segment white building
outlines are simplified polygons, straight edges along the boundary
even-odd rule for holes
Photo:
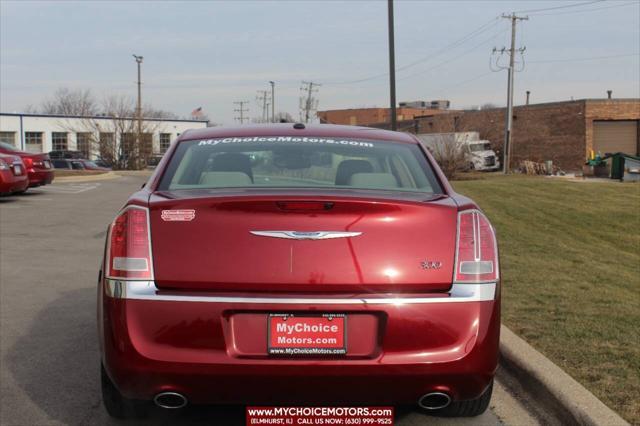
[[[56,150],[77,150],[85,153],[87,157],[92,159],[99,156],[98,148],[99,144],[91,142],[113,141],[119,143],[130,135],[134,135],[137,124],[135,118],[124,118],[120,119],[102,116],[87,117],[20,113],[0,113],[0,141],[10,144],[21,150],[31,152],[48,152]],[[151,153],[160,155],[166,151],[172,140],[188,129],[203,128],[207,127],[208,122],[199,120],[163,119],[143,119],[142,124],[143,142],[151,143]]]

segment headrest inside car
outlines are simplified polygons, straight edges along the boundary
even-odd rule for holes
[[[253,176],[250,159],[247,155],[239,153],[222,153],[214,157],[210,171],[221,172],[244,172],[253,182]]]
[[[214,187],[224,187],[247,186],[251,186],[252,182],[249,176],[243,172],[203,172],[201,175],[199,184]]]
[[[369,173],[373,172],[373,168],[372,164],[368,161],[364,160],[344,160],[339,163],[336,174],[335,185],[349,185],[350,180],[354,173]]]
[[[384,173],[356,173],[351,176],[350,182],[350,186],[361,188],[397,188],[398,186],[396,179],[392,174]]]

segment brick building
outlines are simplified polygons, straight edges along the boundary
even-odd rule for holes
[[[359,108],[357,109],[349,109],[318,111],[317,115],[321,123],[326,124],[357,125],[366,126],[377,123],[390,123],[390,108]],[[434,115],[449,112],[443,109],[400,107],[397,110],[397,120],[411,120],[416,117],[428,115]]]
[[[512,167],[525,159],[536,161],[552,160],[557,165],[566,170],[579,170],[592,149],[596,152],[623,152],[633,155],[638,155],[640,151],[640,99],[586,99],[571,101],[526,105],[514,107],[513,130]],[[501,151],[504,139],[505,107],[475,111],[455,111],[429,116],[417,117],[412,120],[399,122],[398,129],[415,133],[438,133],[478,131],[481,138],[491,141],[494,149]],[[388,123],[380,123],[374,127],[388,127]]]

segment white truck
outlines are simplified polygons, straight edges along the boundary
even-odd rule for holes
[[[416,135],[421,141],[425,147],[433,153],[444,150],[457,152],[464,157],[466,169],[485,171],[495,171],[501,168],[500,162],[496,154],[491,147],[490,141],[486,140],[481,140],[478,132],[457,132],[455,133],[441,133],[419,134]]]

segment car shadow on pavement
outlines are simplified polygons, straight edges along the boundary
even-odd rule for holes
[[[175,412],[153,408],[148,419],[132,421],[117,421],[108,417],[101,403],[99,376],[100,377],[95,305],[96,291],[93,287],[65,292],[39,312],[25,335],[21,336],[8,352],[4,367],[8,369],[17,384],[33,403],[39,407],[49,419],[47,423],[54,421],[69,425],[183,425],[212,425],[245,425],[244,407],[225,407],[196,406]],[[36,424],[38,419],[21,417],[31,415],[27,413],[16,413],[19,418],[14,418],[17,424]]]
[[[96,336],[95,309],[95,289],[88,288],[65,292],[37,314],[25,335],[20,336],[8,353],[5,366],[9,369],[16,382],[33,402],[50,418],[65,424],[78,424],[82,422],[81,416],[86,416],[91,406],[96,404],[99,387],[99,356]]]
[[[31,189],[26,192],[21,194],[15,194],[5,195],[0,197],[0,204],[14,202],[19,201],[21,198],[34,197],[40,196],[46,194],[42,191],[40,191]]]
[[[43,413],[11,413],[15,424],[35,424],[57,422],[68,425],[217,425],[240,426],[245,424],[245,408],[241,406],[189,406],[178,411],[171,411],[152,407],[149,418],[142,420],[117,421],[108,416],[101,402],[99,376],[100,353],[98,348],[95,305],[96,288],[86,288],[64,292],[36,315],[26,334],[20,336],[8,352],[3,367],[7,368],[22,391]],[[431,417],[417,411],[414,406],[396,407],[396,422],[400,424],[442,424],[445,420]],[[41,417],[44,413],[46,421]]]

